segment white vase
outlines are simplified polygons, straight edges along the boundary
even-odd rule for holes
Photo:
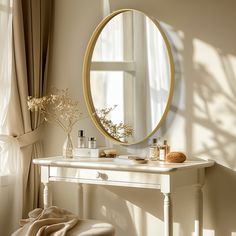
[[[66,158],[73,158],[73,145],[70,133],[67,133],[67,136],[65,141],[63,145],[63,157]]]

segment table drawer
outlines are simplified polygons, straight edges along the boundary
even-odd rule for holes
[[[116,171],[93,169],[82,169],[68,168],[50,167],[50,175],[49,179],[52,181],[58,181],[75,182],[93,184],[112,185],[134,187],[138,187],[153,188],[158,189],[160,188],[161,180],[162,176],[154,174],[120,171]]]

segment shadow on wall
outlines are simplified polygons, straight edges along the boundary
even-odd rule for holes
[[[230,169],[218,164],[216,164],[214,168],[207,169],[206,178],[204,204],[204,228],[207,229],[212,230],[213,234],[210,235],[215,236],[232,236],[236,235],[236,226],[235,222],[236,216],[236,206],[235,202],[236,196],[235,186],[236,180],[236,176],[235,172]]]
[[[207,178],[204,193],[205,206],[204,211],[204,228],[207,232],[203,236],[234,236],[236,231],[235,221],[236,217],[236,190],[235,186],[236,176],[236,128],[236,69],[236,49],[235,45],[236,39],[235,16],[236,0],[219,1],[211,0],[207,1],[201,0],[197,1],[151,0],[142,1],[120,0],[110,0],[112,10],[123,8],[135,8],[155,17],[170,26],[168,30],[177,36],[174,40],[179,66],[180,75],[175,85],[174,97],[170,112],[160,134],[167,137],[171,141],[171,145],[186,151],[189,156],[209,157],[219,163],[207,171]],[[92,203],[91,209],[93,218],[109,217],[118,227],[117,235],[126,235],[127,229],[130,233],[129,236],[137,235],[148,236],[156,235],[145,232],[156,226],[148,227],[149,219],[155,218],[154,223],[163,219],[162,198],[158,191],[150,190],[114,188],[91,188],[90,196],[97,198]],[[193,206],[192,193],[189,189],[180,190],[174,197],[175,204],[174,213],[174,221],[180,224],[181,228],[179,233],[175,231],[176,236],[190,236],[193,230],[191,215]],[[67,86],[68,81],[59,76],[65,72],[70,71],[67,77],[75,78],[78,58],[72,57],[69,68],[65,70],[65,60],[54,64],[55,73],[54,78],[61,78],[60,83]],[[87,42],[89,34],[80,34],[88,31],[88,24],[84,24],[85,15],[81,20],[84,28],[74,27],[68,32],[73,33],[77,28],[78,43],[83,36],[82,42]],[[71,58],[71,55],[77,55],[66,47],[57,47],[64,50],[56,50],[62,54],[55,54],[55,58]],[[47,148],[48,153],[58,152],[58,142],[48,142],[48,146],[55,146]],[[137,151],[142,150],[148,143],[143,143],[132,148]],[[77,92],[78,88],[77,82],[71,79],[70,84]],[[63,31],[64,27],[60,25],[61,33],[64,37],[70,34]],[[81,127],[89,128],[90,123],[84,122]],[[82,11],[86,14],[91,8],[89,3],[88,8]],[[134,212],[139,212],[140,217],[136,220]],[[70,44],[63,41],[59,44],[73,45],[74,41]],[[136,221],[140,221],[141,227],[137,228]],[[94,26],[96,22],[94,18],[90,27]],[[81,46],[77,44],[77,51],[81,51]],[[158,230],[158,234],[162,235],[162,229]],[[98,197],[100,192],[106,196]],[[96,17],[92,13],[90,17]],[[69,49],[76,51],[73,47]],[[65,19],[61,23],[66,23]]]
[[[234,67],[236,63],[236,59],[235,55],[229,54],[225,54],[220,50],[199,39],[193,38],[189,36],[184,41],[185,50],[182,55],[185,59],[184,66],[185,70],[184,75],[185,79],[184,83],[185,91],[185,107],[182,109],[177,106],[172,106],[172,112],[177,116],[181,116],[185,122],[186,148],[188,156],[196,156],[215,160],[218,164],[213,168],[208,169],[206,177],[207,181],[204,190],[205,195],[204,222],[205,235],[210,236],[234,235],[236,231],[236,227],[234,219],[236,218],[236,206],[235,202],[236,192],[235,186],[236,174],[236,164],[235,160],[236,156],[236,131],[235,127],[236,123],[236,108],[235,104],[236,100],[236,90],[234,85],[236,84],[236,74]],[[185,53],[186,49],[188,53]]]
[[[94,186],[87,186],[87,197],[92,198],[87,201],[90,203],[86,208],[86,214],[102,220],[111,222],[115,227],[116,231],[116,235],[127,235],[127,231],[130,236],[137,234],[133,220],[126,203],[126,199],[122,198],[116,191],[113,191],[113,188],[108,187],[108,188],[104,187]],[[95,199],[94,196],[98,196]]]
[[[236,92],[235,88],[236,80],[236,75],[234,68],[236,61],[235,52],[233,55],[223,49],[217,48],[213,45],[200,39],[192,38],[188,34],[188,41],[184,43],[192,53],[187,55],[193,55],[187,61],[185,66],[187,69],[186,75],[189,75],[186,81],[186,111],[182,111],[186,124],[185,128],[187,152],[192,156],[207,157],[215,160],[218,164],[213,168],[207,169],[207,182],[205,188],[204,228],[208,229],[212,236],[233,235],[236,231],[235,221],[236,215],[236,206],[235,202],[236,192],[235,186],[236,174],[235,169],[236,148],[235,144],[236,136],[235,128],[236,122],[236,108],[235,104],[236,100]]]
[[[218,164],[213,168],[207,169],[207,181],[204,189],[205,195],[204,228],[209,230],[209,234],[203,234],[213,236],[234,235],[236,231],[235,218],[236,220],[236,206],[235,202],[236,192],[235,184],[236,176],[236,144],[236,105],[236,72],[235,68],[236,62],[236,53],[233,42],[236,37],[236,31],[231,31],[229,24],[227,29],[217,28],[213,28],[204,34],[209,26],[209,22],[205,17],[206,25],[201,25],[201,30],[198,34],[195,29],[191,30],[185,25],[181,27],[185,33],[183,40],[184,49],[181,53],[184,60],[183,66],[184,70],[185,106],[183,109],[173,106],[172,111],[176,116],[180,116],[184,119],[185,123],[186,149],[189,156],[207,157],[215,160]],[[217,11],[219,6],[213,7],[211,17]],[[226,24],[230,22],[230,15],[222,21]],[[218,16],[218,20],[223,18]],[[229,38],[225,37],[227,34]]]
[[[148,229],[147,220],[147,213],[153,214],[156,218],[162,218],[162,204],[156,204],[154,208],[153,202],[157,202],[157,203],[161,200],[158,191],[150,190],[146,190],[134,188],[128,188],[105,186],[107,187],[99,187],[91,188],[89,195],[92,196],[92,195],[102,193],[103,197],[100,197],[93,201],[93,205],[89,207],[93,212],[89,213],[98,218],[104,217],[104,220],[108,220],[116,226],[116,235],[128,235],[130,236],[141,235],[143,236],[151,234],[147,234]],[[148,193],[148,201],[144,201],[144,199],[147,199],[147,191]]]
[[[91,198],[88,202],[92,203],[88,207],[89,212],[86,213],[92,217],[109,221],[116,226],[116,235],[133,236],[139,235],[141,236],[156,235],[154,234],[162,235],[164,234],[163,221],[163,204],[164,198],[160,192],[160,190],[116,187],[109,186],[103,187],[99,186],[95,187],[94,186],[88,189],[90,189],[87,196]],[[174,204],[173,210],[174,214],[174,235],[183,236],[190,236],[194,230],[194,207],[192,203],[194,199],[194,191],[190,186],[176,191],[176,193],[172,195]],[[187,196],[187,201],[183,204],[183,200],[184,196]],[[97,195],[97,199],[93,197]]]
[[[193,2],[168,0],[166,1],[159,1],[153,0],[145,1],[145,6],[142,1],[117,1],[111,0],[111,9],[128,8],[134,8],[145,12],[155,17],[170,26],[169,30],[179,35],[180,43],[176,46],[180,61],[180,65],[182,75],[175,87],[174,100],[164,126],[160,132],[163,136],[167,136],[176,147],[178,146],[187,152],[188,156],[208,157],[214,160],[219,164],[207,171],[207,181],[204,190],[205,195],[204,220],[204,227],[207,231],[203,235],[218,236],[231,236],[236,234],[236,227],[235,223],[236,215],[236,203],[235,205],[236,193],[235,183],[236,177],[236,105],[236,50],[235,45],[236,37],[234,8],[236,8],[236,2],[232,0],[220,1],[215,1],[211,0],[206,2],[202,0]],[[182,204],[187,201],[187,197],[182,199]],[[141,202],[137,202],[138,205],[142,206]],[[149,209],[146,204],[144,209]]]

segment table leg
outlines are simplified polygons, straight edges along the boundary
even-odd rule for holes
[[[172,210],[172,205],[170,193],[163,193],[164,195],[164,236],[172,236],[173,234],[173,227]]]
[[[78,186],[78,199],[79,197],[78,201],[79,199],[78,204],[78,215],[80,218],[84,218],[84,205],[83,190],[83,184],[79,183]]]
[[[52,205],[52,200],[51,195],[50,184],[47,182],[42,184],[44,184],[43,198],[44,208],[44,209],[47,208]]]
[[[195,220],[194,224],[195,232],[195,236],[202,236],[203,234],[203,200],[202,185],[199,185],[195,186]]]

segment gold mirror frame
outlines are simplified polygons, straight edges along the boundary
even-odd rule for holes
[[[144,13],[140,11],[132,9],[123,9],[115,11],[102,20],[100,24],[96,28],[93,33],[89,41],[85,54],[83,66],[83,73],[82,77],[83,83],[83,91],[86,104],[89,114],[92,120],[96,127],[105,137],[118,144],[125,145],[132,145],[140,143],[146,140],[151,136],[158,130],[165,119],[169,110],[169,109],[173,95],[174,85],[174,63],[170,45],[166,35],[163,30],[160,24],[157,20],[150,17]],[[156,26],[160,32],[162,36],[165,43],[168,55],[170,72],[170,79],[169,94],[166,106],[163,114],[157,125],[150,134],[149,134],[143,139],[136,142],[130,143],[126,143],[116,139],[107,132],[103,127],[99,119],[95,114],[95,108],[92,99],[90,83],[90,75],[91,61],[95,45],[100,34],[103,29],[110,20],[117,15],[128,11],[135,11],[143,14],[148,17]]]

